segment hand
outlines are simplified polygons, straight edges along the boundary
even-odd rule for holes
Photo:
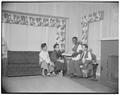
[[[73,52],[72,57],[76,57],[78,54],[79,53],[74,53]]]
[[[62,63],[64,63],[64,60],[57,59],[59,60],[56,60]]]

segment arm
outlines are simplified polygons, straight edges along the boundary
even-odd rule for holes
[[[76,52],[73,53],[72,56],[73,57],[77,56],[78,54],[82,54],[83,52],[81,45],[79,45]]]

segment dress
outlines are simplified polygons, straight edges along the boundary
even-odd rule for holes
[[[70,74],[77,75],[78,77],[82,77],[82,72],[80,68],[80,65],[82,64],[81,60],[80,62],[81,54],[76,55],[78,56],[72,57],[72,59],[70,61],[69,66],[69,70]],[[75,44],[77,45],[74,45],[72,50],[73,52],[77,52],[82,51],[82,48],[80,44]]]
[[[51,63],[49,56],[48,51],[41,51],[39,54],[39,63],[41,64],[41,68],[49,70],[48,69],[48,63]]]

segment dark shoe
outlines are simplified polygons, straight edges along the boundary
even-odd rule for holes
[[[73,78],[78,77],[76,75],[72,75],[69,77]]]
[[[88,79],[95,81],[98,81],[96,78],[93,77],[91,78]]]
[[[82,76],[74,75],[70,78],[74,78],[78,79],[79,78],[84,78]]]

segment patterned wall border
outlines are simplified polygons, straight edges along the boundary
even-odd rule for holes
[[[23,25],[27,25],[37,27],[56,27],[58,30],[59,31],[55,33],[57,33],[56,43],[58,43],[60,45],[61,49],[65,50],[65,39],[66,25],[66,21],[68,18],[61,17],[51,16],[44,15],[40,15],[25,13],[11,11],[3,10],[2,13],[2,23],[16,24]]]
[[[94,13],[87,15],[89,16],[84,16],[80,19],[83,19],[81,20],[82,30],[82,35],[81,40],[83,44],[88,44],[88,36],[89,24],[95,22],[102,20],[103,20],[104,16],[104,11],[99,11],[97,12],[92,12]]]

